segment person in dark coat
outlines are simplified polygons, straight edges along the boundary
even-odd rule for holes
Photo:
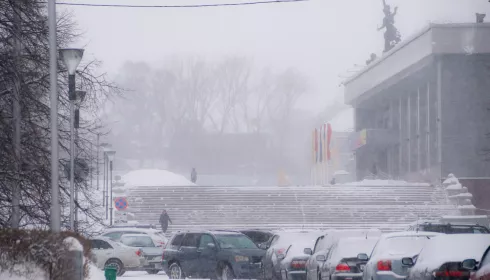
[[[160,216],[159,222],[160,222],[163,233],[164,232],[165,234],[168,228],[169,222],[172,223],[173,223],[168,214],[166,211],[167,210],[163,210],[161,215]]]
[[[191,179],[192,183],[196,183],[197,179],[197,172],[195,168],[192,168],[191,175]]]

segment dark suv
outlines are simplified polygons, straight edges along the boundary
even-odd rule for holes
[[[163,269],[170,279],[183,279],[187,277],[195,278],[228,279],[257,279],[261,273],[262,261],[265,251],[258,248],[250,238],[240,232],[226,231],[190,231],[176,233],[163,251],[162,261]]]

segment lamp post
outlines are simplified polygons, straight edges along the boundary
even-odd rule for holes
[[[58,102],[57,81],[58,77],[57,70],[57,64],[56,25],[56,0],[48,0],[48,17],[49,39],[49,62],[50,84],[50,110],[51,156],[51,195],[50,222],[51,231],[55,233],[60,232],[61,217],[61,211],[59,201],[59,157],[58,134]]]
[[[107,175],[108,171],[107,164],[108,166],[107,159],[107,151],[110,150],[111,145],[107,143],[101,143],[100,145],[103,149],[103,194],[102,199],[103,205],[105,209],[105,218],[107,221],[108,217],[108,199],[107,180]]]
[[[116,152],[114,150],[110,150],[106,152],[108,160],[109,160],[109,170],[110,194],[110,204],[111,202],[110,209],[110,225],[114,224],[113,223],[113,202],[112,183],[112,179],[113,163],[114,157]]]
[[[85,99],[86,93],[85,91],[76,91],[75,94],[75,98],[74,103],[75,107],[74,122],[74,127],[76,130],[75,134],[76,136],[77,144],[78,142],[78,131],[80,120],[80,107],[82,103]],[[74,206],[74,226],[73,228],[75,232],[78,232],[78,208]],[[75,186],[75,201],[79,202],[78,201],[78,195],[79,191],[77,186]],[[74,156],[72,156],[72,158],[76,158],[78,153],[76,150],[77,145],[74,145]]]
[[[74,130],[74,104],[76,99],[75,84],[75,73],[78,66],[83,56],[84,49],[60,49],[60,55],[67,69],[69,75],[68,78],[69,91],[70,109],[70,132],[71,136],[70,143],[70,212],[69,210],[70,218],[70,230],[74,230],[74,165],[75,149],[74,144],[75,139]]]

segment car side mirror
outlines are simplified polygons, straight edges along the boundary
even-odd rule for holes
[[[313,252],[311,248],[305,248],[304,250],[304,254],[309,255],[313,255]]]
[[[414,260],[411,258],[402,258],[402,265],[411,267],[412,266],[414,265]]]
[[[260,243],[258,246],[259,248],[263,250],[267,250],[268,249],[268,245],[265,243]]]
[[[317,261],[321,262],[325,262],[326,261],[326,257],[323,255],[317,255],[316,258]]]
[[[475,270],[477,265],[477,261],[473,259],[467,259],[462,262],[462,268],[466,269],[467,270]]]
[[[360,253],[359,255],[358,253],[357,259],[361,261],[368,261],[369,259],[368,255],[364,253]]]
[[[207,246],[208,249],[215,250],[216,249],[216,245],[213,243],[208,243]]]

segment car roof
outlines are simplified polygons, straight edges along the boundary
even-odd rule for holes
[[[417,236],[431,236],[444,235],[441,233],[434,232],[414,231],[406,231],[404,232],[398,232],[388,233],[381,235],[381,238],[404,237]]]
[[[132,234],[124,234],[120,237],[128,236],[132,236],[143,237],[150,237],[146,234],[134,234],[130,233]]]
[[[181,234],[193,233],[204,234],[202,233],[215,234],[221,235],[225,234],[236,235],[238,234],[240,235],[244,234],[239,231],[227,230],[187,230],[185,231],[179,231],[174,234],[174,235]]]
[[[124,231],[135,231],[151,233],[157,233],[162,231],[159,231],[159,230],[151,228],[144,228],[126,227],[121,227],[117,228],[109,228],[105,229],[103,233],[115,232]]]

